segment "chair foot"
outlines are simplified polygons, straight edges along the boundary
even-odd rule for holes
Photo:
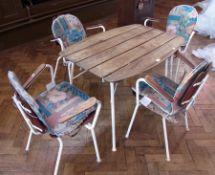
[[[166,161],[169,162],[172,160],[170,158],[166,158]]]
[[[112,152],[116,152],[118,150],[116,148],[112,148]]]

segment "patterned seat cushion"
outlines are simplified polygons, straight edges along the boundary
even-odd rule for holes
[[[145,95],[152,100],[152,102],[150,106],[148,107],[155,108],[156,105],[161,110],[163,110],[159,112],[162,113],[171,113],[172,109],[172,107],[171,102],[166,99],[160,94],[153,89],[147,84],[143,82],[141,82],[140,85],[140,94]],[[175,92],[178,86],[178,84],[176,83],[164,76],[156,74],[152,75],[153,80],[167,93],[172,97],[174,97]],[[153,107],[152,107],[153,103],[155,106]]]
[[[180,5],[175,7],[170,11],[170,12],[168,16],[167,23],[167,32],[169,32],[175,34],[184,38],[185,44],[187,43],[192,32],[193,31],[197,21],[198,15],[198,14],[195,8],[191,6],[187,5]]]
[[[69,84],[68,82],[62,82],[50,90],[44,92],[40,94],[36,100],[40,108],[40,112],[42,113],[47,124],[51,127],[54,134],[59,136],[61,135],[68,134],[73,135],[76,131],[77,129],[83,122],[88,116],[91,112],[95,111],[96,107],[97,106],[94,106],[89,109],[82,112],[63,123],[58,122],[59,119],[64,116],[69,116],[71,112],[72,114],[73,109],[79,105],[80,103],[89,99],[89,96],[85,93],[74,86]]]
[[[75,16],[70,14],[64,14],[66,15],[61,15],[57,17],[57,18],[53,20],[51,30],[52,28],[52,32],[55,38],[61,38],[65,47],[67,47],[70,45],[82,40],[86,37],[86,33],[84,28],[82,24],[79,19]]]

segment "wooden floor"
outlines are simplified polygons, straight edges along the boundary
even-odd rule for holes
[[[171,162],[166,162],[162,128],[160,117],[143,108],[140,109],[136,119],[129,139],[127,141],[124,137],[131,116],[134,108],[135,99],[130,90],[137,77],[120,82],[116,95],[117,127],[117,152],[111,152],[111,133],[109,95],[109,85],[90,74],[85,74],[77,79],[74,83],[90,95],[95,96],[102,101],[102,110],[96,130],[97,137],[102,159],[102,163],[96,163],[92,140],[88,131],[83,128],[78,135],[72,138],[68,137],[64,137],[64,148],[60,167],[59,174],[64,175],[215,175],[215,169],[215,91],[213,90],[215,83],[215,74],[212,72],[209,80],[199,96],[195,106],[189,112],[189,120],[191,131],[186,133],[182,119],[179,115],[177,118],[179,122],[175,124],[168,123],[168,128],[171,157]],[[14,70],[23,83],[33,70],[41,63],[49,63],[54,65],[59,49],[55,44],[49,42],[50,36],[0,53],[0,175],[52,175],[58,146],[56,140],[51,138],[47,135],[34,137],[28,154],[24,150],[28,134],[28,129],[20,115],[14,107],[11,100],[12,93],[7,80],[7,70]],[[170,8],[175,5],[187,1],[170,1],[158,0],[157,3],[155,16],[165,16]],[[44,74],[34,85],[31,89],[31,94],[36,95],[44,89],[44,85],[48,79],[48,74]],[[195,37],[188,54],[191,59],[191,50],[210,42],[206,39],[201,37]],[[100,21],[105,24],[108,28],[112,28],[116,26],[116,16],[112,16]],[[64,67],[62,67],[58,75],[58,81],[62,80],[67,78]],[[164,65],[160,65],[150,72],[163,72]],[[189,68],[183,64],[180,71],[189,70]],[[156,26],[164,29],[164,23]],[[199,60],[192,58],[194,62]]]

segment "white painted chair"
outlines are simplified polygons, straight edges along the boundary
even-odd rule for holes
[[[174,116],[180,112],[184,113],[184,115],[186,130],[189,131],[188,120],[187,112],[192,105],[194,105],[197,96],[204,85],[208,78],[208,73],[211,68],[211,64],[203,61],[185,77],[181,83],[179,84],[164,76],[158,75],[156,74],[152,76],[147,75],[145,78],[141,78],[136,81],[136,88],[133,89],[136,93],[136,104],[129,126],[125,137],[128,138],[137,113],[139,107],[142,105],[154,112],[162,117],[162,120],[164,136],[166,156],[166,160],[170,162],[170,157],[168,140],[167,133],[166,120],[170,121],[175,122],[176,120]]]
[[[101,108],[101,103],[94,97],[90,97],[85,93],[69,83],[64,81],[58,84],[55,84],[54,77],[54,72],[52,66],[47,64],[41,64],[36,70],[24,84],[22,87],[14,72],[10,71],[9,70],[8,75],[9,81],[14,91],[14,94],[12,98],[15,105],[20,112],[30,131],[25,149],[27,151],[29,151],[30,144],[32,139],[32,135],[39,135],[48,134],[52,137],[57,139],[59,143],[59,147],[56,161],[54,171],[54,175],[57,175],[60,161],[63,149],[63,142],[62,137],[65,135],[73,136],[77,134],[82,125],[90,131],[92,136],[95,150],[96,154],[96,158],[97,162],[101,161],[95,133],[95,128]],[[35,99],[31,96],[29,94],[27,91],[33,83],[37,78],[45,69],[49,69],[51,76],[51,82],[46,85],[47,89],[43,92]],[[89,118],[92,118],[91,122],[90,122]]]
[[[61,15],[57,17],[57,18],[53,20],[51,28],[52,32],[53,35],[55,39],[51,40],[56,42],[60,45],[61,49],[62,50],[63,50],[71,45],[81,41],[86,37],[86,33],[85,29],[82,24],[80,20],[75,16],[70,14],[64,14],[66,15]],[[72,84],[73,79],[74,75],[74,63],[65,59],[66,58],[59,57],[56,62],[54,73],[54,77],[56,76],[58,68],[59,63],[61,59],[63,59],[63,63],[66,67],[67,65],[69,81]],[[101,29],[103,33],[104,32],[106,31],[105,27],[102,25],[101,24],[92,26],[86,28],[86,30],[99,29]]]
[[[166,31],[170,33],[175,34],[184,38],[184,46],[180,48],[179,52],[183,54],[186,52],[194,35],[195,35],[195,31],[194,29],[198,19],[198,13],[194,7],[189,5],[180,5],[176,6],[170,11],[168,16],[167,18]],[[174,56],[173,55],[170,59],[170,65],[169,77],[172,78],[173,70],[173,58]],[[179,71],[180,59],[178,59],[175,76],[175,81],[177,80],[178,72]],[[157,19],[149,18],[145,20],[144,25],[146,26],[148,22],[158,21]],[[165,67],[166,69],[167,70],[168,70],[169,64],[167,59]],[[167,71],[166,71],[165,75],[167,76],[168,75]]]

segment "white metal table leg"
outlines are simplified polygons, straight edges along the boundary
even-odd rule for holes
[[[168,140],[167,132],[166,123],[166,118],[164,117],[162,117],[163,130],[164,134],[165,147],[166,155],[166,160],[169,161],[170,161],[169,147]]]
[[[111,107],[111,114],[112,130],[112,151],[116,151],[117,150],[116,147],[116,135],[115,128],[116,130],[115,125],[115,89],[114,82],[110,82],[110,89],[111,101],[110,99]]]

